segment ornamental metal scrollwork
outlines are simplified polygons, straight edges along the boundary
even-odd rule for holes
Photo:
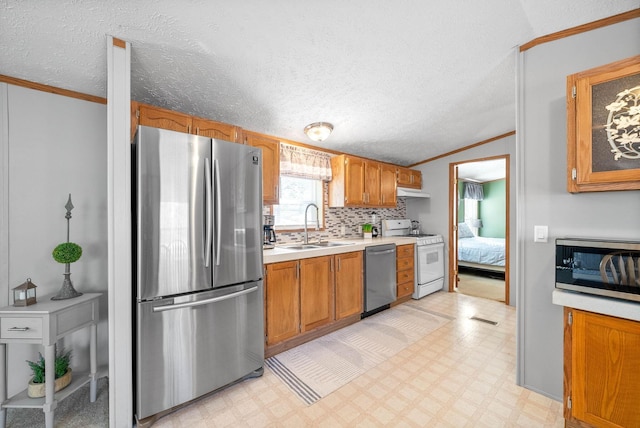
[[[622,158],[631,159],[640,159],[640,85],[629,89],[627,89],[617,94],[617,99],[605,107],[609,112],[606,127],[608,141],[611,146],[611,151],[614,155],[614,160],[618,160]]]

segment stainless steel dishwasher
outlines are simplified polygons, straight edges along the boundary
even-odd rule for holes
[[[395,244],[378,245],[366,247],[365,254],[364,308],[362,318],[371,315],[388,308],[392,302],[396,300],[396,248]]]

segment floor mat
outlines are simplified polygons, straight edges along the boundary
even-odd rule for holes
[[[447,323],[450,320],[407,305],[399,305],[367,318],[357,323],[274,356],[266,360],[266,366],[303,401],[307,404],[312,404],[394,355],[401,350]]]

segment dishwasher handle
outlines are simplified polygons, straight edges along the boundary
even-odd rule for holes
[[[367,255],[371,255],[375,256],[387,254],[395,253],[396,251],[395,247],[394,249],[390,249],[381,251],[370,250],[366,252]]]
[[[161,306],[153,307],[152,312],[159,312],[177,309],[193,307],[209,304],[235,298],[255,291],[259,288],[256,286],[251,288],[225,295],[197,301],[181,303]]]

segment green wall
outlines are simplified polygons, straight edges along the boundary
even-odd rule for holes
[[[506,230],[506,179],[483,183],[484,199],[479,204],[479,217],[482,219],[483,225],[478,234],[485,237],[505,238]]]

